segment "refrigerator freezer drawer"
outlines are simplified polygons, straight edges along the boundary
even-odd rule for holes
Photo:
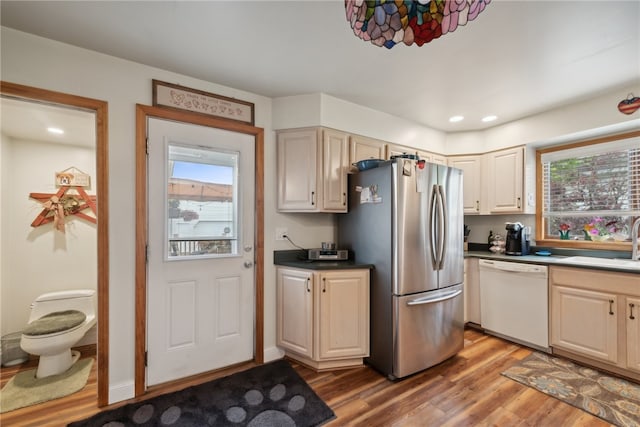
[[[463,348],[464,333],[462,284],[443,289],[405,296],[394,296],[394,329],[395,337],[393,371],[391,377],[401,378],[433,366],[454,355]]]

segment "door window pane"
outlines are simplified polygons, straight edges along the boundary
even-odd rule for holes
[[[167,229],[167,238],[168,259],[176,259],[231,256],[238,254],[238,208],[237,185],[239,153],[219,151],[206,148],[168,144]]]

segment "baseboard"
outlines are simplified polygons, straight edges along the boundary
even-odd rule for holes
[[[135,383],[132,381],[128,381],[109,387],[109,393],[108,404],[112,404],[133,398],[135,395]]]
[[[276,360],[282,359],[283,358],[285,353],[282,350],[275,346],[267,348],[264,349],[264,362],[270,362]]]

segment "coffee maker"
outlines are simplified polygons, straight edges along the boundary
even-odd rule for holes
[[[506,227],[507,233],[506,238],[505,255],[515,255],[519,256],[528,254],[530,245],[529,236],[527,232],[527,228],[524,227],[522,223],[518,222],[514,223],[507,222]]]

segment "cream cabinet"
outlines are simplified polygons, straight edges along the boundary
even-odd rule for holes
[[[551,344],[554,353],[575,359],[640,381],[640,319],[638,309],[640,305],[640,275],[632,273],[624,273],[600,270],[551,266],[549,270],[551,309],[550,317],[551,331]]]
[[[481,214],[481,192],[482,188],[481,184],[482,180],[482,165],[483,155],[472,155],[470,156],[453,156],[448,158],[448,165],[463,170],[463,210],[464,214]]]
[[[450,156],[447,160],[448,165],[463,170],[463,208],[465,214],[492,214],[525,213],[524,192],[524,147],[521,146],[502,150],[495,151],[480,155]]]
[[[394,156],[399,156],[404,154],[417,155],[417,149],[409,147],[395,144],[387,144],[386,159],[390,159]]]
[[[626,354],[627,358],[627,368],[639,372],[640,372],[640,314],[638,311],[640,308],[640,298],[636,297],[626,297],[624,302],[625,308],[625,316],[627,339],[627,350]]]
[[[523,194],[524,188],[523,184],[524,176],[524,147],[515,147],[513,148],[487,153],[485,161],[486,172],[487,206],[489,213],[518,213],[523,212]]]
[[[349,160],[351,164],[351,170],[355,172],[358,169],[352,164],[361,160],[372,159],[385,159],[387,145],[385,142],[378,140],[361,136],[351,135],[349,138]]]
[[[443,165],[447,165],[447,159],[445,156],[438,154],[420,150],[418,150],[417,153],[420,159],[430,163],[434,163]]]
[[[348,148],[348,134],[331,129],[323,128],[305,128],[279,131],[277,137],[278,210],[288,212],[347,212],[347,173],[349,169]]]
[[[552,286],[552,346],[556,346],[591,357],[618,364],[617,345],[617,323],[618,319],[617,304],[617,295],[610,293],[559,286]]]
[[[277,267],[277,329],[276,333],[277,345],[285,350],[288,356],[318,370],[361,365],[364,357],[369,356],[369,269],[331,270],[317,271],[284,267]]]
[[[466,258],[464,264],[464,300],[465,314],[464,319],[465,323],[469,322],[481,326],[480,289],[479,276],[479,262],[478,258]]]

